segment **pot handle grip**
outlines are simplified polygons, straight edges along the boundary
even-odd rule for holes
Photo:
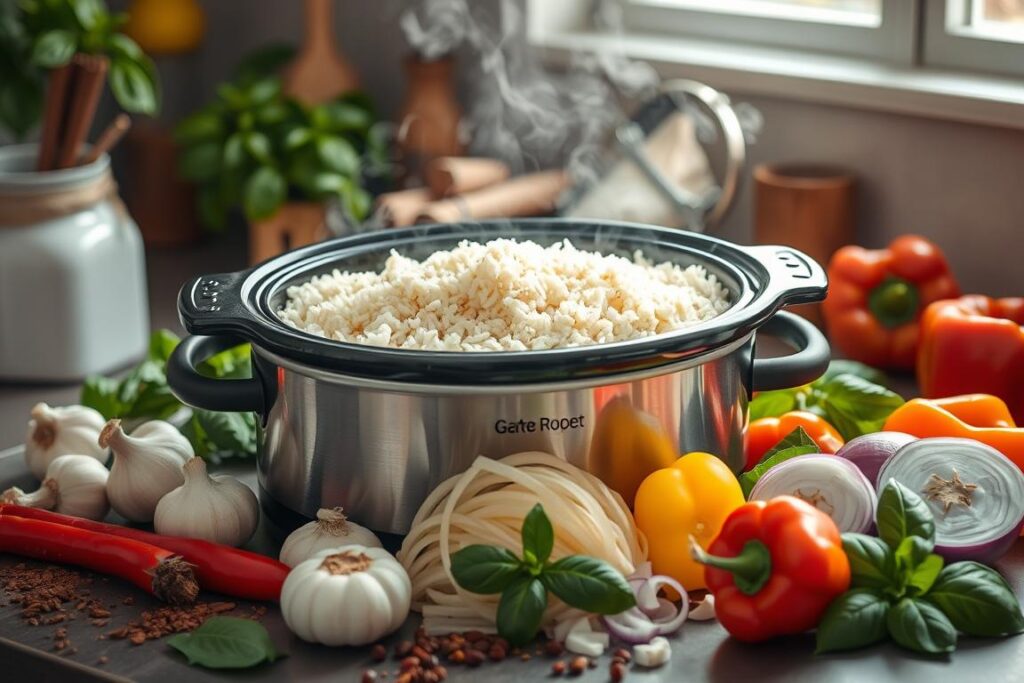
[[[209,336],[193,335],[182,340],[174,350],[167,362],[166,373],[168,384],[173,394],[184,403],[192,407],[217,411],[262,413],[264,409],[263,388],[254,368],[254,377],[245,379],[218,379],[202,375],[197,368],[198,364],[216,354],[245,342],[246,340],[231,336]]]
[[[241,290],[243,283],[250,273],[246,271],[229,273],[202,275],[189,281],[181,288],[178,298],[178,310],[182,323],[190,333],[203,335],[232,333],[243,334],[249,331],[249,324],[253,317],[243,301]]]
[[[766,296],[786,305],[818,302],[823,300],[827,291],[828,279],[824,268],[812,258],[806,254],[790,247],[777,245],[756,245],[743,248],[768,270],[770,277],[767,285]]]
[[[754,391],[763,391],[783,389],[809,383],[820,377],[826,370],[830,361],[831,352],[829,344],[819,329],[807,320],[791,313],[779,311],[759,329],[758,334],[765,333],[783,340],[791,344],[798,350],[794,353],[783,357],[754,359],[752,366],[752,387]]]

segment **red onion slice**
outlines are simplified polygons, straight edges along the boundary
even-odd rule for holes
[[[668,576],[655,575],[637,585],[631,580],[637,600],[637,606],[616,615],[607,615],[600,618],[610,634],[629,644],[649,643],[655,636],[674,634],[686,620],[689,610],[688,594],[679,582]],[[673,588],[681,597],[681,604],[677,607],[674,602],[658,596],[659,591],[666,586]]]
[[[916,437],[900,432],[877,432],[856,437],[848,442],[835,453],[836,456],[849,460],[859,468],[873,485],[878,486],[878,472],[887,460],[900,448],[916,440]]]
[[[789,495],[803,499],[830,516],[835,522],[841,532],[868,532],[873,524],[877,497],[873,486],[857,466],[848,460],[830,455],[810,454],[789,459],[771,468],[758,480],[749,496],[750,500],[767,500],[782,495]]]
[[[936,552],[950,562],[970,559],[989,564],[1007,552],[1019,536],[1024,520],[1024,474],[998,450],[974,440],[957,438],[926,438],[911,443],[898,450],[885,464],[879,472],[880,487],[892,478],[921,495],[933,513],[936,527]]]

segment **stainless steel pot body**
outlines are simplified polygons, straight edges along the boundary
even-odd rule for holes
[[[262,362],[277,367],[277,395],[268,412],[259,458],[259,479],[263,494],[283,509],[312,518],[320,507],[342,506],[351,517],[377,531],[405,534],[420,504],[437,484],[467,469],[478,455],[498,458],[521,451],[537,450],[554,454],[598,475],[610,466],[607,444],[596,443],[594,435],[628,427],[631,412],[637,422],[654,427],[677,454],[697,450],[719,454],[736,471],[743,465],[743,438],[750,381],[752,340],[748,338],[713,353],[703,360],[597,383],[573,382],[542,387],[512,386],[404,387],[343,377],[290,363],[257,348],[255,352]],[[631,459],[638,454],[622,451],[613,457]],[[616,425],[601,425],[613,414]],[[279,508],[275,517],[290,516]]]

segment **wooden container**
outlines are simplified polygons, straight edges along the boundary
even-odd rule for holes
[[[426,166],[434,158],[449,156],[461,156],[464,150],[459,133],[462,111],[456,96],[454,80],[455,60],[449,56],[432,61],[425,61],[415,56],[411,56],[404,61],[407,84],[406,94],[398,117],[399,123],[398,144],[407,176],[421,180]]]
[[[798,163],[763,164],[754,168],[755,190],[755,219],[754,238],[756,243],[788,245],[803,251],[825,266],[835,251],[855,240],[855,196],[856,178],[850,173],[841,169],[822,165]],[[796,307],[795,311],[821,327],[822,321],[819,304]]]

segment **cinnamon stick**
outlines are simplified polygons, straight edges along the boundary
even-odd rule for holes
[[[424,173],[426,183],[435,198],[442,198],[474,191],[493,184],[501,182],[509,178],[510,172],[508,165],[497,159],[470,157],[439,157],[428,163]]]
[[[417,218],[417,223],[432,222],[446,223],[460,220],[541,215],[554,212],[558,196],[570,186],[568,174],[561,170],[555,170],[522,175],[485,188],[448,199],[432,202],[424,207]]]
[[[94,162],[111,149],[118,143],[131,127],[131,119],[127,114],[121,113],[115,118],[101,134],[88,153],[83,156],[80,162],[81,165],[87,165]]]
[[[70,62],[63,66],[52,69],[49,74],[43,121],[41,131],[37,167],[37,171],[47,171],[55,168],[67,106],[69,88],[71,81],[72,66]]]
[[[103,56],[76,53],[72,59],[72,84],[69,107],[64,125],[65,129],[57,157],[56,168],[66,168],[74,165],[93,121],[109,65],[109,60]]]

